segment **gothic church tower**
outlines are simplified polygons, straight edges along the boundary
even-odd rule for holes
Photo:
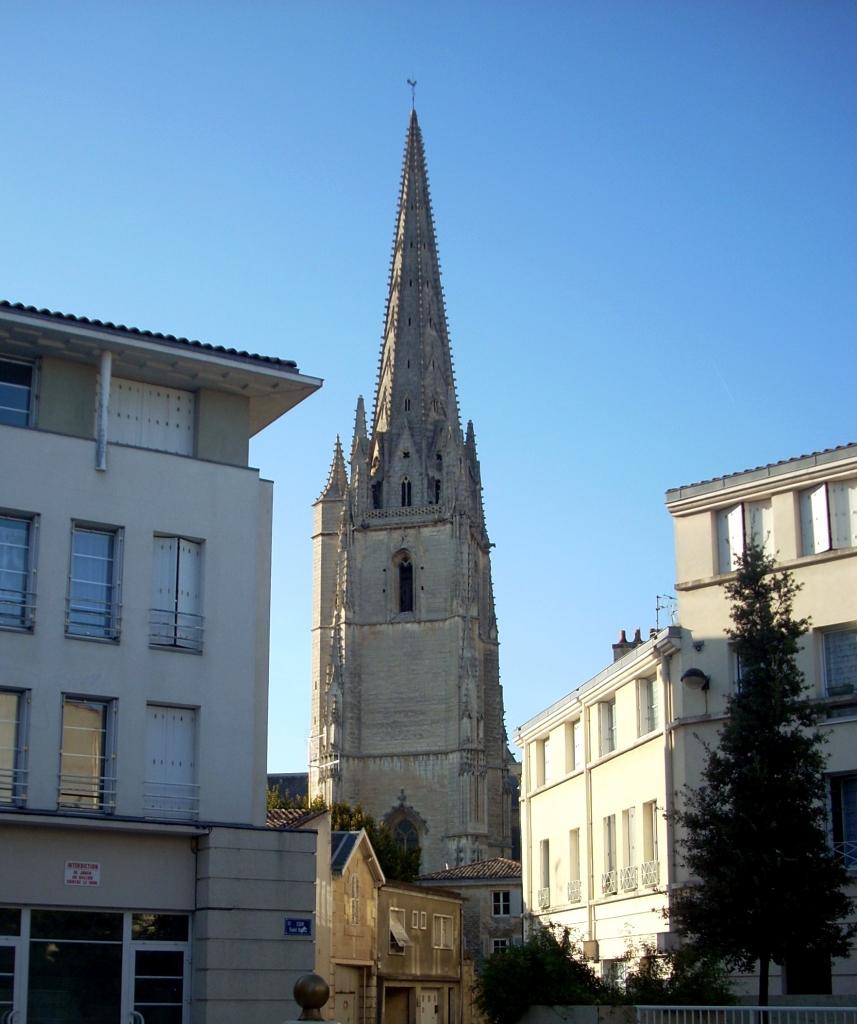
[[[424,872],[510,853],[511,808],[507,777],[510,758],[505,737],[488,539],[482,506],[480,474],[472,422],[463,435],[460,423],[422,139],[416,113],[412,112],[407,136],[375,404],[369,433],[363,403],[359,398],[348,467],[338,437],[328,481],[314,508],[313,685],[309,775],[310,794],[357,805],[389,824],[403,844],[420,843]]]

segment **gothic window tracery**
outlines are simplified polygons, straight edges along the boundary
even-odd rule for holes
[[[412,495],[411,482],[407,476],[402,478],[401,487],[401,507],[410,507],[412,504]]]
[[[406,818],[399,821],[393,828],[393,835],[398,846],[405,851],[416,850],[419,846],[419,835],[417,829],[409,819]]]
[[[409,558],[405,557],[399,563],[398,569],[399,599],[399,612],[412,612],[414,607],[413,600],[414,593],[413,582],[413,566]]]

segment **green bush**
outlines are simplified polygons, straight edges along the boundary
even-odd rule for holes
[[[729,972],[722,961],[705,953],[698,946],[686,945],[678,950],[660,954],[646,946],[641,952],[631,950],[628,960],[634,964],[626,971],[624,1001],[632,1004],[653,1005],[728,1005],[734,1002]]]
[[[530,1005],[594,1004],[612,1001],[612,989],[605,985],[582,956],[580,948],[573,942],[568,928],[551,927],[538,929],[523,945],[510,947],[487,958],[476,981],[476,1004],[491,1024],[515,1024]]]

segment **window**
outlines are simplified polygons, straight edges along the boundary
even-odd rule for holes
[[[773,521],[770,499],[736,505],[717,511],[718,571],[724,573],[734,571],[747,543],[752,543],[764,549],[766,553],[773,554]]]
[[[602,756],[616,749],[616,706],[615,697],[599,703],[600,750]]]
[[[152,646],[177,648],[200,652],[203,645],[202,588],[202,544],[179,537],[154,536],[152,599],[149,641]]]
[[[403,477],[401,484],[401,507],[410,507],[412,503],[412,492],[411,483],[408,477]]]
[[[406,920],[404,909],[396,908],[390,908],[389,915],[389,953],[399,955],[404,955],[406,946],[413,944],[409,940],[405,924]]]
[[[510,949],[510,939],[506,938],[492,938],[492,953],[497,953]]]
[[[112,811],[115,804],[115,752],[113,748],[114,726],[116,701],[96,700],[85,697],[64,696],[63,700],[62,723],[62,748],[60,754],[60,773],[58,803],[63,807],[81,810]]]
[[[492,912],[493,916],[510,916],[510,890],[492,891]]]
[[[427,912],[420,912],[420,926],[419,924],[421,930],[427,930]]]
[[[614,814],[603,818],[603,857],[604,869],[602,875],[602,894],[607,895],[614,894],[618,891],[616,833],[616,818]]]
[[[825,691],[828,696],[838,696],[857,692],[857,628],[851,628],[826,631],[822,634]]]
[[[0,359],[0,424],[25,427],[30,425],[33,369],[31,364],[5,359]]]
[[[570,903],[580,902],[582,895],[580,857],[580,829],[576,828],[569,831],[569,876],[567,896]]]
[[[857,478],[847,481],[823,484],[800,493],[799,500],[801,535],[801,549],[803,555],[810,555],[830,550],[857,546]]]
[[[348,915],[347,920],[350,925],[355,926],[360,925],[360,907],[359,884],[359,877],[355,871],[350,878],[348,908]]]
[[[419,922],[420,914],[418,910],[413,910],[411,914],[411,925],[412,929],[419,929]]]
[[[637,878],[638,874],[636,864],[636,808],[632,806],[622,811],[622,827],[623,849],[622,866],[619,880],[620,886],[623,891],[633,890],[637,888]]]
[[[537,766],[537,786],[545,785],[551,778],[551,758],[550,739],[547,737],[536,742]]]
[[[382,485],[380,481],[377,481],[371,484],[371,489],[372,509],[380,509],[382,506]]]
[[[433,914],[433,948],[446,949],[452,950],[453,946],[453,920],[452,916]]]
[[[143,807],[148,812],[155,812],[150,816],[174,819],[191,819],[197,816],[199,801],[199,789],[196,779],[196,714],[193,709],[170,707],[151,704],[147,706],[146,733],[146,757],[143,787]]]
[[[119,549],[121,545],[121,532],[111,529],[74,525],[72,532],[71,568],[68,587],[66,633],[70,636],[117,640],[119,636],[120,590],[119,585]]]
[[[37,520],[22,516],[0,515],[0,626],[21,629],[31,629],[33,625],[35,595],[33,586],[35,533]]]
[[[417,850],[419,846],[419,835],[417,830],[413,823],[408,819],[401,819],[393,828],[393,836],[398,846],[405,851]]]
[[[194,440],[195,396],[190,392],[113,377],[110,388],[110,417],[109,432],[111,440],[118,443],[178,454],[194,455]]]
[[[638,714],[638,735],[642,736],[656,729],[658,724],[658,690],[656,677],[645,679],[638,679],[637,684]]]
[[[413,612],[414,604],[413,565],[406,553],[398,562],[398,604],[400,613]]]
[[[19,805],[26,801],[26,724],[25,717],[28,706],[28,695],[24,692],[8,690],[0,690],[0,803]]]
[[[659,879],[658,848],[657,832],[658,824],[658,815],[656,801],[650,801],[643,804],[643,815],[642,819],[643,829],[643,852],[641,870],[642,877],[641,881],[644,886],[657,886]]]
[[[550,854],[550,843],[549,839],[544,839],[539,842],[540,860],[540,887],[537,895],[539,908],[544,909],[550,907],[550,877],[551,873]]]
[[[841,857],[846,867],[852,870],[857,870],[857,774],[832,777],[830,783],[832,838],[835,852]]]
[[[583,768],[583,746],[582,721],[578,719],[565,725],[565,766],[566,774]]]

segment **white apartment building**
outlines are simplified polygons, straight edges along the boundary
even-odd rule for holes
[[[857,445],[851,445],[671,490],[666,503],[675,523],[678,626],[672,626],[635,645],[631,643],[613,664],[519,728],[516,739],[524,751],[522,826],[524,902],[534,919],[569,924],[584,942],[585,950],[609,974],[630,944],[646,943],[665,949],[673,940],[663,913],[672,887],[684,881],[668,817],[677,790],[698,783],[704,759],[703,741],[715,742],[727,699],[740,681],[740,668],[724,632],[730,625],[728,602],[723,587],[747,538],[763,543],[801,586],[795,605],[795,615],[812,619],[799,659],[811,694],[824,704],[831,842],[857,880]],[[832,963],[832,993],[857,995],[857,955]],[[772,979],[772,993],[800,990],[800,979]]]
[[[321,386],[291,362],[0,302],[0,1018],[20,1024],[52,1021],[127,1022],[267,1021],[295,1015],[291,995],[295,976],[313,965],[312,941],[285,938],[285,919],[313,921],[314,834],[265,830],[265,794],[272,485],[248,465],[248,440]]]

